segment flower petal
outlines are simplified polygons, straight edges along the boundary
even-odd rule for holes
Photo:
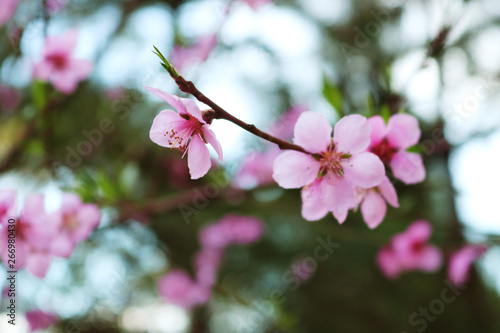
[[[280,154],[276,159],[273,166],[273,178],[282,188],[300,188],[313,182],[316,178],[321,164],[310,155],[295,151],[287,151]]]
[[[348,159],[341,162],[345,177],[350,181],[356,185],[363,188],[371,188],[380,184],[385,176],[385,169],[383,164],[375,154],[368,152],[363,152],[352,156]]]
[[[327,119],[324,115],[314,112],[307,111],[302,113],[299,117],[294,128],[294,143],[302,147],[307,151],[311,153],[319,153],[327,150],[327,148],[331,143],[331,137],[332,129]]]
[[[313,183],[309,185],[304,187],[301,192],[302,204],[302,217],[308,221],[315,221],[320,219],[324,217],[328,213],[328,209],[324,205],[321,199],[321,179],[316,179]]]
[[[390,165],[393,172],[394,176],[402,181],[406,184],[413,184],[421,182],[425,179],[426,173],[422,158],[419,154],[415,153],[410,153],[405,151],[401,151],[393,156]]]
[[[182,101],[183,99],[175,95],[172,95],[161,90],[150,87],[145,87],[145,89],[151,92],[158,97],[162,99],[175,108],[178,113],[181,114],[188,114],[186,107]]]
[[[399,207],[397,194],[395,189],[393,185],[390,181],[386,175],[380,185],[377,187],[380,193],[387,202],[392,206],[397,208]]]
[[[438,248],[434,246],[429,245],[422,249],[421,251],[417,265],[419,269],[427,272],[431,272],[435,271],[439,269],[442,263],[442,256],[441,252]]]
[[[370,123],[371,131],[370,146],[374,146],[378,144],[385,138],[387,131],[386,124],[384,120],[381,116],[380,117],[379,115],[368,118],[369,125]]]
[[[180,128],[187,123],[187,120],[183,118],[178,114],[174,111],[170,110],[163,110],[156,116],[153,122],[152,126],[150,130],[150,139],[155,143],[161,146],[169,148],[179,148],[180,146],[185,144],[185,142],[180,143],[179,141],[174,139],[170,137],[170,130],[174,129],[173,130],[178,133]]]
[[[344,117],[335,125],[333,138],[337,152],[353,154],[361,152],[367,148],[370,143],[371,128],[370,125],[365,117],[357,114]]]
[[[361,212],[364,220],[369,228],[373,229],[379,225],[383,220],[385,216],[387,208],[386,204],[384,200],[381,195],[372,190],[370,190],[364,199],[361,205]]]
[[[398,260],[390,246],[386,246],[382,247],[377,254],[376,261],[380,269],[384,275],[388,278],[393,279],[397,277],[400,273],[402,269],[399,264]]]
[[[323,179],[321,185],[322,199],[325,206],[329,211],[334,211],[343,212],[353,207],[354,203],[354,189],[352,184],[344,177],[338,176],[330,172]]]
[[[346,209],[342,210],[334,210],[332,213],[335,218],[340,223],[338,224],[342,224],[346,219],[348,214],[348,210]]]
[[[30,254],[27,259],[26,268],[27,266],[28,271],[38,278],[43,278],[46,276],[48,269],[50,265],[50,258],[47,254],[37,253],[33,253],[35,254]]]
[[[387,138],[390,145],[397,148],[405,149],[414,145],[418,143],[421,134],[418,121],[416,118],[408,114],[394,114],[390,119],[388,123],[387,130]]]
[[[199,135],[194,135],[191,139],[188,148],[188,165],[191,177],[191,179],[196,179],[200,178],[206,174],[211,167],[211,163],[208,149],[203,141]]]
[[[223,153],[222,148],[219,141],[218,141],[214,132],[210,129],[209,130],[209,125],[203,125],[202,128],[203,136],[206,141],[213,147],[216,152],[218,156],[219,161],[223,162]]]

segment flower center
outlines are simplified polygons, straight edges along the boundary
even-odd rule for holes
[[[371,152],[378,156],[384,164],[389,164],[392,159],[393,156],[398,150],[390,145],[387,139],[388,138],[384,138],[379,144],[371,148]]]
[[[75,214],[65,214],[63,218],[63,223],[62,221],[63,228],[70,230],[72,230],[76,229],[79,225],[79,221],[76,216]]]
[[[334,143],[328,147],[327,151],[318,154],[321,165],[319,175],[320,173],[320,177],[326,175],[330,171],[340,176],[343,176],[344,172],[341,162],[348,159],[352,155],[348,154],[345,154],[341,152],[337,152]]]
[[[65,55],[55,53],[57,54],[52,54],[48,56],[47,55],[47,60],[52,63],[55,68],[60,69],[67,67],[67,62],[68,64],[67,58]]]
[[[201,133],[201,128],[203,125],[200,121],[195,118],[188,115],[179,115],[183,118],[187,120],[183,121],[173,122],[167,129],[164,134],[167,139],[168,144],[174,149],[185,152],[189,144],[190,140],[189,140],[193,135],[197,133]]]

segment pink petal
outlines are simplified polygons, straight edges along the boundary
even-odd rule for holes
[[[342,117],[335,126],[333,140],[336,146],[336,151],[346,154],[355,154],[361,152],[367,148],[370,143],[371,128],[366,118],[357,114]]]
[[[320,219],[324,217],[328,213],[328,209],[324,205],[321,198],[321,179],[316,179],[313,183],[304,187],[301,192],[302,204],[302,217],[308,221],[315,221]]]
[[[175,112],[170,110],[163,110],[156,116],[153,122],[152,126],[150,130],[150,139],[155,143],[161,146],[169,148],[179,148],[181,144],[178,140],[175,140],[172,145],[168,142],[172,142],[173,138],[170,138],[170,130],[172,129],[177,132],[185,125],[188,121]],[[182,141],[182,145],[186,144]]]
[[[424,180],[426,176],[426,172],[424,167],[422,158],[419,154],[406,152],[407,151],[401,151],[394,155],[390,163],[391,168],[393,172],[394,176],[402,181],[406,184],[413,184],[418,183]]]
[[[370,189],[364,199],[361,205],[361,212],[364,220],[369,228],[373,229],[379,225],[383,220],[385,216],[387,208],[386,204],[384,200],[381,195]]]
[[[346,209],[342,210],[334,210],[332,213],[335,218],[339,223],[340,224],[344,223],[346,219],[348,214],[348,210]]]
[[[336,175],[332,173],[328,173],[323,179],[321,183],[322,200],[326,208],[330,211],[334,211],[343,212],[349,209],[353,206],[354,202],[354,189],[351,183],[343,177]]]
[[[387,131],[385,122],[383,118],[378,115],[368,118],[369,125],[370,123],[371,131],[370,146],[374,146],[379,144],[386,136]]]
[[[92,62],[88,60],[78,59],[71,59],[68,71],[80,81],[86,79],[91,73],[93,68],[93,64]]]
[[[211,163],[208,149],[203,141],[199,135],[194,135],[191,139],[188,148],[188,165],[191,177],[191,179],[197,179],[203,177],[207,173],[211,166]]]
[[[399,207],[397,194],[395,189],[393,185],[390,181],[386,175],[380,185],[377,187],[380,193],[387,202],[392,206],[396,208],[398,208]]]
[[[34,311],[26,312],[26,318],[28,322],[30,328],[30,332],[33,331],[44,330],[48,328],[54,324],[59,320],[55,314],[47,313],[37,310]]]
[[[451,283],[455,285],[465,285],[469,279],[469,275],[471,267],[474,261],[481,257],[487,250],[487,247],[483,245],[466,245],[459,250],[454,253],[450,258],[448,268],[447,276]]]
[[[223,159],[223,153],[222,148],[213,131],[209,129],[209,125],[203,125],[202,128],[203,136],[206,141],[212,146],[218,155],[218,158],[222,163]]]
[[[184,104],[181,98],[175,95],[173,95],[151,87],[145,87],[145,89],[151,92],[158,97],[162,99],[175,108],[178,113],[181,114],[188,114],[188,113]]]
[[[405,232],[406,236],[413,241],[425,242],[426,241],[431,237],[432,231],[432,227],[429,222],[428,222],[424,220],[417,220],[410,225]]]
[[[273,168],[273,178],[282,188],[299,188],[312,183],[316,178],[318,174],[320,166],[320,163],[311,156],[306,154],[295,151],[287,151],[280,154],[275,160]]]
[[[331,143],[331,137],[332,129],[327,119],[324,115],[314,112],[307,111],[302,113],[299,117],[295,125],[294,132],[294,143],[302,147],[307,151],[311,153],[319,153],[327,150],[327,148]]]
[[[73,241],[69,234],[65,233],[61,233],[52,239],[51,246],[49,252],[53,255],[58,257],[69,258],[73,252],[76,246],[76,242]]]
[[[35,276],[41,279],[45,277],[47,272],[50,265],[50,258],[47,254],[37,253],[33,253],[29,255],[28,255],[26,264],[27,270]]]
[[[64,72],[62,73],[55,73],[52,78],[52,82],[55,88],[61,92],[65,94],[70,94],[74,92],[77,88],[79,80],[79,79],[70,72]]]
[[[350,158],[341,162],[345,177],[354,184],[362,188],[371,188],[380,184],[385,176],[385,169],[383,164],[375,154],[368,152],[364,152],[352,155]]]
[[[49,81],[51,72],[52,72],[52,66],[50,63],[43,61],[40,62],[35,64],[33,70],[33,76],[34,78],[39,79],[46,82]]]
[[[441,252],[438,248],[434,246],[429,245],[422,249],[419,258],[418,264],[418,268],[422,270],[427,272],[431,272],[435,271],[439,269],[442,263],[442,256]]]
[[[392,279],[396,278],[400,274],[401,270],[398,260],[394,254],[390,246],[386,246],[382,247],[377,254],[376,261],[380,269],[384,275],[388,278]]]
[[[393,147],[404,149],[408,148],[418,143],[421,133],[419,127],[418,120],[414,117],[408,114],[394,114],[390,119],[388,123],[387,130],[387,137],[389,144]]]

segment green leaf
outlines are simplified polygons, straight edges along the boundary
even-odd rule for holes
[[[329,82],[325,76],[323,79],[323,88],[322,92],[324,97],[335,110],[340,117],[344,117],[343,102],[343,97],[341,92],[339,88],[335,85]]]
[[[388,105],[383,105],[381,109],[380,113],[386,124],[387,124],[391,116],[391,113]]]
[[[420,154],[423,152],[423,147],[422,147],[419,145],[416,145],[412,146],[406,149],[407,152],[415,153]]]

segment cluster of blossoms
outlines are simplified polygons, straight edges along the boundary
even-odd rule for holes
[[[376,260],[378,265],[382,272],[387,278],[392,279],[397,278],[401,273],[418,270],[426,272],[433,272],[437,270],[441,267],[443,260],[443,256],[440,250],[436,247],[427,243],[431,236],[432,232],[432,227],[427,221],[419,220],[414,222],[402,233],[395,235],[390,242],[379,250]],[[464,285],[467,281],[472,263],[486,252],[487,248],[483,245],[466,245],[451,255],[449,259],[448,268],[448,278],[450,282],[456,285]]]
[[[230,214],[224,217],[216,223],[204,227],[200,232],[200,236],[201,249],[195,256],[194,264],[195,276],[194,280],[186,271],[176,269],[169,272],[158,281],[159,292],[166,302],[178,305],[188,309],[208,302],[211,296],[211,288],[215,284],[217,277],[217,273],[223,257],[224,249],[228,246],[234,244],[246,245],[258,241],[261,237],[264,229],[261,221],[253,217],[248,217]]]
[[[26,267],[32,274],[40,278],[45,277],[52,257],[62,257],[66,258],[70,256],[78,243],[89,237],[93,229],[97,227],[100,221],[100,212],[96,205],[83,203],[77,195],[69,193],[63,195],[62,204],[59,210],[49,213],[44,210],[44,196],[40,194],[28,196],[19,214],[17,214],[16,193],[10,190],[1,190],[0,195],[0,216],[2,223],[0,227],[0,257],[6,266],[10,258],[8,247],[4,245],[8,238],[8,220],[12,218],[16,221],[14,225],[15,231],[15,269],[18,270]]]
[[[61,36],[48,36],[45,41],[42,51],[42,56],[40,61],[34,65],[34,70],[33,74],[34,78],[47,82],[51,82],[57,90],[65,94],[70,94],[75,91],[79,82],[87,78],[91,73],[93,66],[92,62],[86,60],[73,58],[72,54],[77,43],[78,39],[78,31],[72,30]]]

